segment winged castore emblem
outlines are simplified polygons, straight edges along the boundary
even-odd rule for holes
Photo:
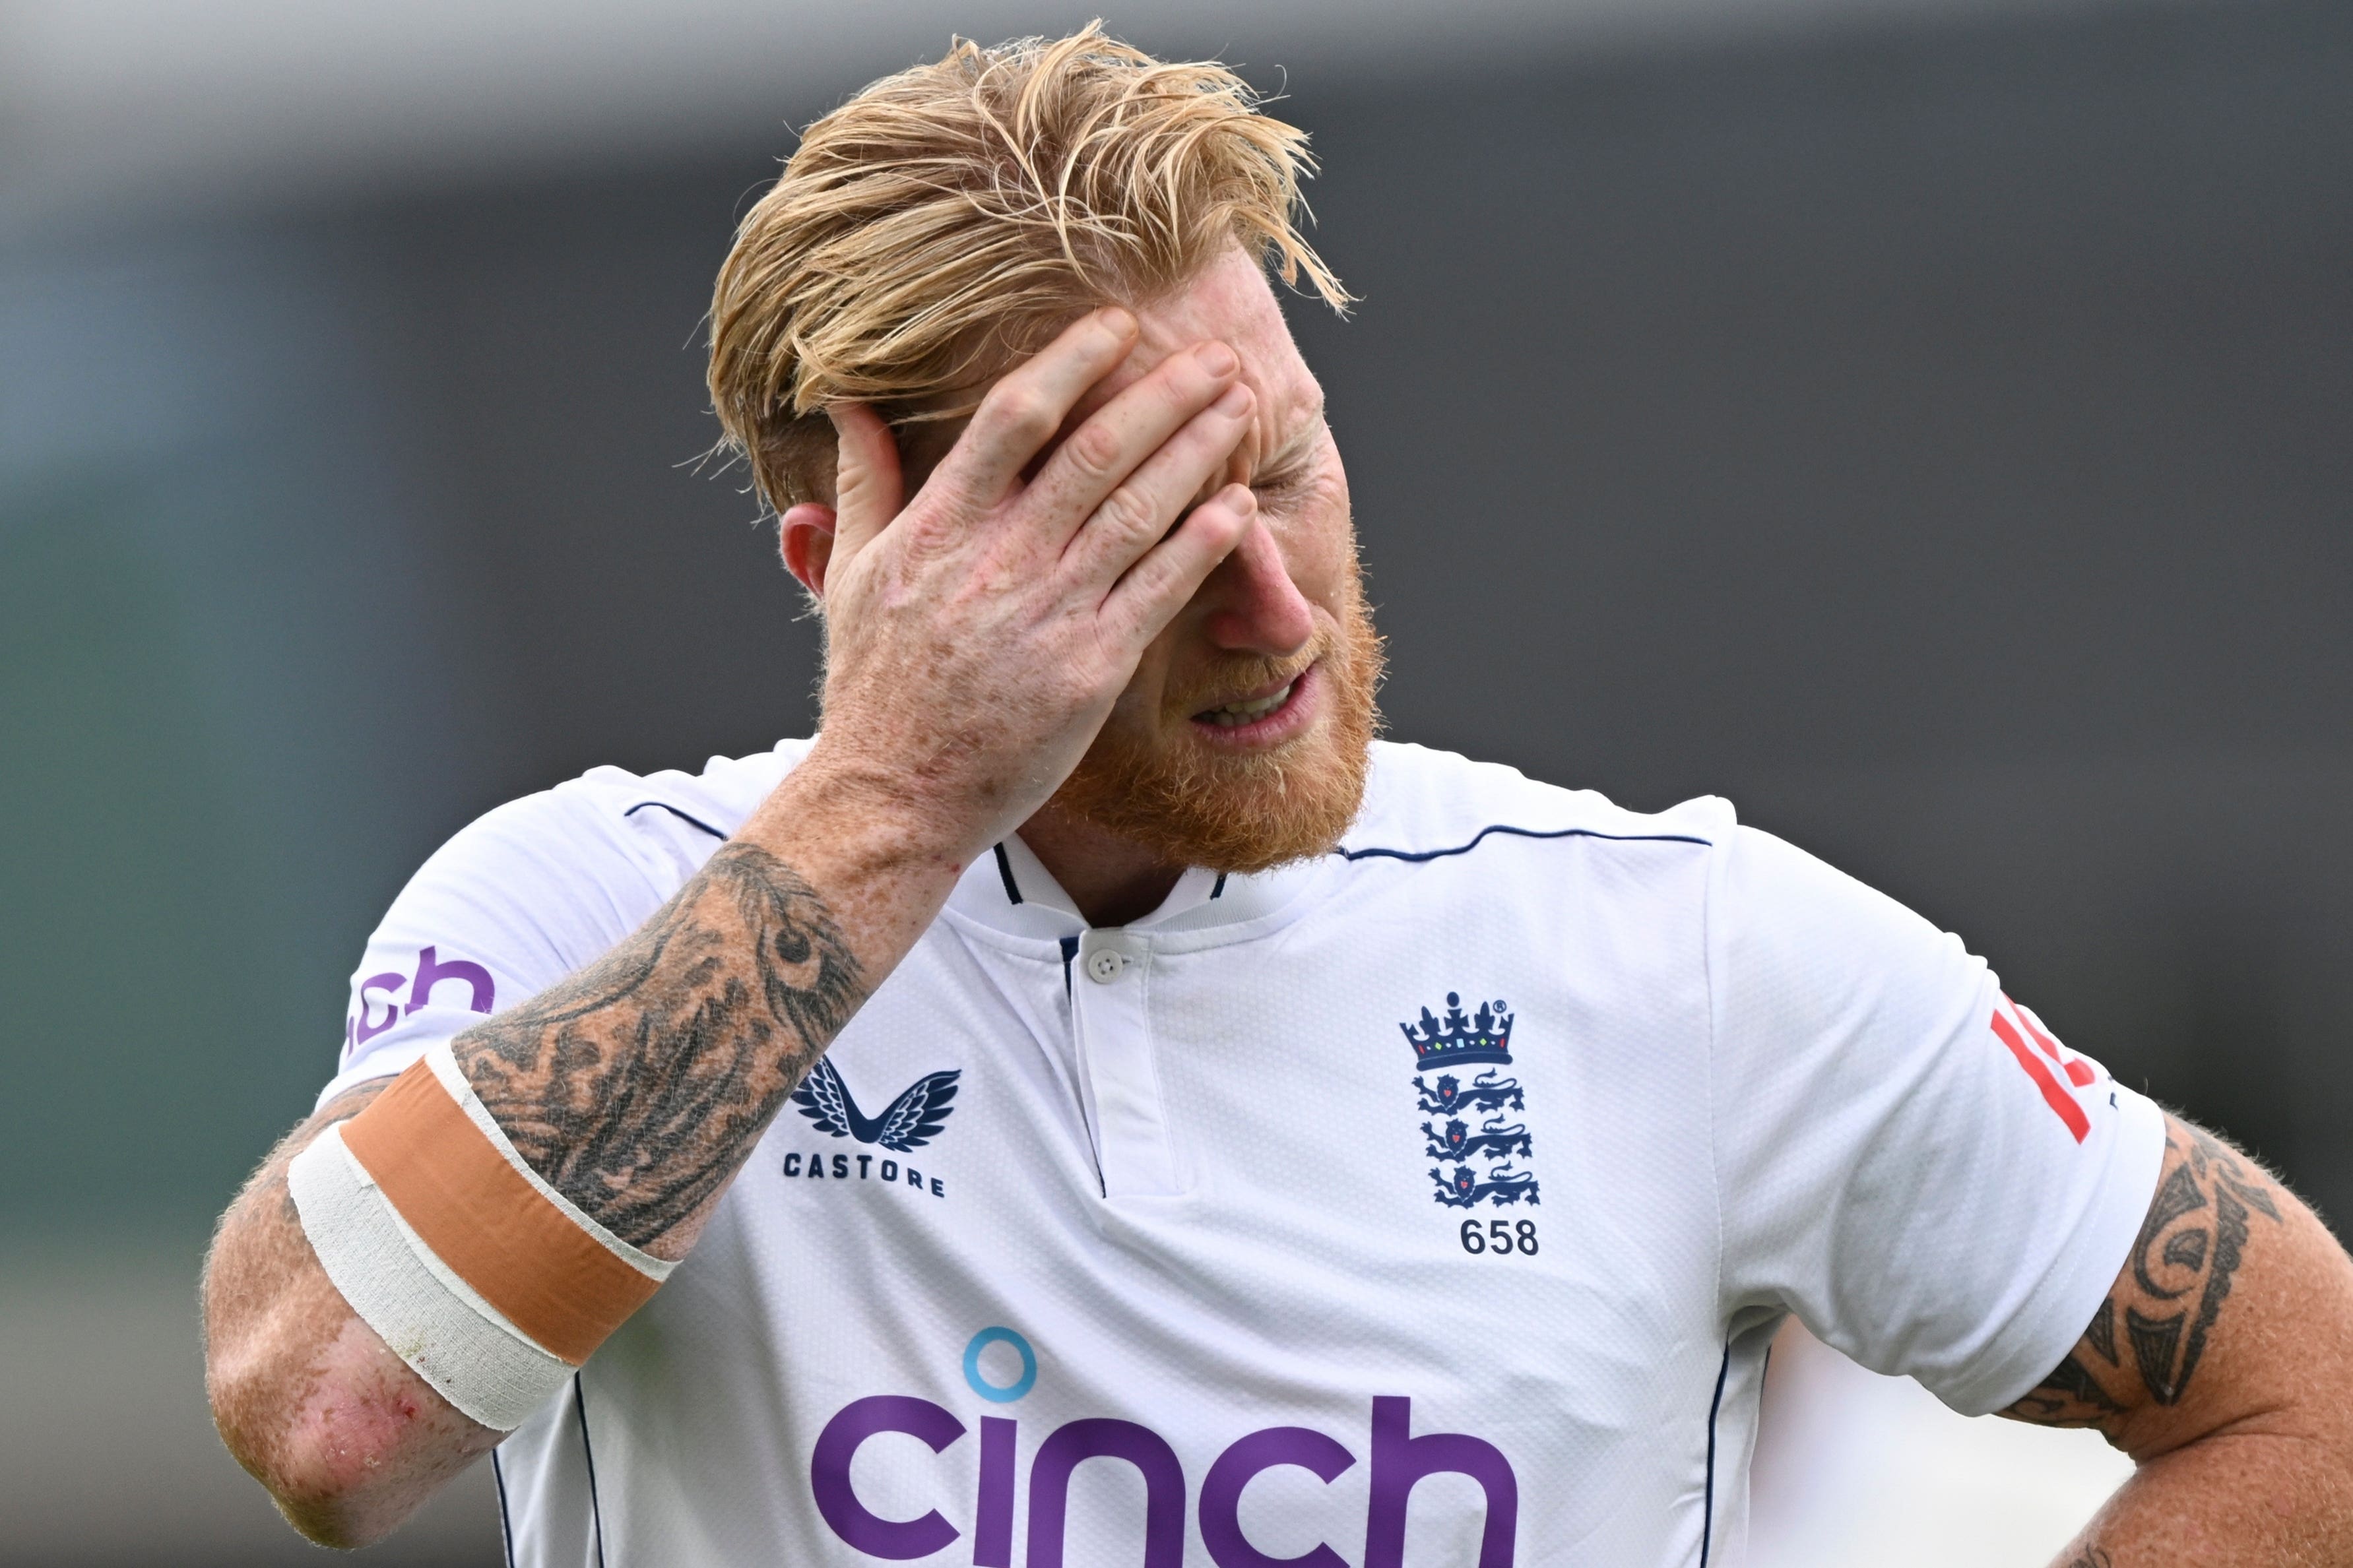
[[[952,1111],[961,1069],[947,1069],[930,1073],[899,1094],[878,1118],[863,1115],[842,1078],[829,1060],[820,1059],[791,1097],[795,1106],[821,1131],[902,1153],[923,1146],[939,1134]]]

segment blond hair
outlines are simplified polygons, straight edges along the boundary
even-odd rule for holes
[[[1303,132],[1260,113],[1261,97],[1222,64],[1160,62],[1103,34],[1099,22],[1060,40],[1024,39],[987,49],[960,39],[943,59],[883,79],[808,127],[779,180],[745,216],[718,278],[712,309],[709,384],[726,445],[749,456],[758,490],[773,508],[830,496],[835,440],[822,409],[838,401],[870,402],[894,423],[968,413],[982,384],[1082,310],[1105,302],[1142,306],[1176,290],[1230,247],[1241,246],[1294,287],[1303,276],[1336,310],[1350,298],[1299,232],[1300,181],[1315,168]]]

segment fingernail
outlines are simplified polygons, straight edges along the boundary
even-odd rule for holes
[[[1213,406],[1219,413],[1229,417],[1239,417],[1248,410],[1254,397],[1247,384],[1237,384],[1221,395]]]
[[[1124,337],[1134,334],[1137,323],[1134,314],[1124,308],[1113,306],[1103,309],[1101,314],[1102,324],[1116,335]]]
[[[1212,376],[1222,376],[1233,374],[1239,368],[1239,361],[1233,351],[1222,342],[1212,341],[1200,346],[1196,352],[1199,363]]]
[[[1255,492],[1246,486],[1237,485],[1229,487],[1228,494],[1229,503],[1238,513],[1246,516],[1255,513],[1258,504]]]

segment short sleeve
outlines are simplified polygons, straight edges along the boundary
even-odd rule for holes
[[[468,826],[429,858],[393,901],[353,973],[338,1072],[320,1096],[321,1106],[361,1081],[398,1073],[435,1045],[537,993],[606,952],[641,923],[685,873],[648,857],[634,826],[604,807],[592,794],[566,787],[511,802]]]
[[[1707,952],[1714,1032],[1711,1118],[1724,1234],[1723,1299],[1727,1314],[1761,1307],[1793,1311],[1820,1338],[1873,1370],[1915,1377],[1954,1408],[1972,1415],[2003,1408],[2031,1389],[2071,1351],[2123,1265],[2154,1192],[2166,1135],[2160,1109],[2060,1044],[2038,1017],[2010,1001],[1985,963],[1908,910],[1769,835],[1742,827],[1718,854],[1709,890]]]

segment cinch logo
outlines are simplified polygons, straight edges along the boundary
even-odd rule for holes
[[[1516,1477],[1501,1450],[1481,1438],[1450,1432],[1412,1436],[1410,1399],[1399,1395],[1373,1398],[1368,1436],[1369,1491],[1364,1568],[1402,1568],[1409,1494],[1419,1480],[1439,1474],[1465,1475],[1480,1486],[1486,1502],[1477,1568],[1512,1568],[1517,1510]],[[1071,1476],[1083,1460],[1109,1458],[1133,1465],[1145,1483],[1143,1568],[1181,1568],[1186,1550],[1187,1477],[1172,1445],[1146,1426],[1116,1418],[1084,1418],[1062,1424],[1040,1441],[1029,1463],[1025,1568],[1062,1568]],[[941,1552],[963,1535],[937,1509],[907,1521],[881,1518],[861,1502],[850,1480],[853,1459],[865,1440],[883,1432],[913,1436],[939,1454],[966,1435],[965,1422],[940,1405],[910,1395],[874,1395],[851,1402],[828,1421],[814,1447],[809,1473],[816,1509],[836,1535],[866,1556],[907,1561]],[[1304,1468],[1327,1484],[1357,1464],[1357,1456],[1335,1438],[1309,1427],[1278,1426],[1250,1433],[1226,1447],[1203,1477],[1197,1512],[1202,1543],[1219,1568],[1350,1568],[1328,1543],[1293,1558],[1272,1558],[1245,1537],[1239,1503],[1247,1484],[1261,1472],[1284,1465]],[[986,1415],[980,1419],[979,1481],[970,1515],[975,1568],[1010,1568],[1019,1438],[1016,1419]],[[1029,1394],[1037,1378],[1037,1358],[1026,1340],[1010,1329],[990,1328],[975,1336],[963,1357],[966,1384],[990,1403],[1008,1404]],[[993,1384],[981,1374],[980,1354],[1001,1342],[1020,1354],[1022,1374],[1010,1384]]]
[[[429,1002],[436,987],[446,982],[463,982],[468,987],[468,1005],[471,1011],[487,1015],[493,1010],[496,991],[491,973],[480,964],[464,960],[439,961],[436,945],[427,945],[419,950],[414,976],[393,971],[366,977],[359,985],[357,1016],[347,1018],[345,1056],[407,1015],[416,1013]],[[397,1004],[397,994],[405,986],[410,997],[404,1008]],[[379,1004],[384,1008],[380,1018],[375,1011]]]

